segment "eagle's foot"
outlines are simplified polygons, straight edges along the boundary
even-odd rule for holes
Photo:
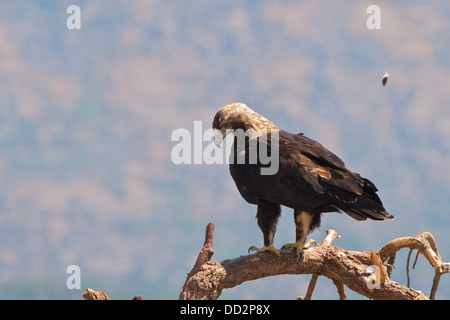
[[[256,251],[258,253],[265,252],[270,251],[268,252],[273,252],[275,254],[279,256],[281,256],[281,255],[278,249],[274,248],[273,245],[269,245],[271,246],[265,246],[261,248],[256,248],[258,247],[253,246],[248,249],[248,251],[249,255],[251,251]]]
[[[303,250],[309,248],[312,244],[316,244],[316,243],[313,239],[309,239],[305,244],[297,243],[290,244],[286,244],[280,249],[285,249],[292,248],[296,249],[296,253],[300,260],[303,254]]]

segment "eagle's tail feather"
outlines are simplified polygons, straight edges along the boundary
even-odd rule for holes
[[[383,220],[385,219],[394,220],[395,216],[392,215],[386,211],[380,199],[376,193],[378,191],[374,184],[367,179],[364,179],[363,191],[361,195],[357,197],[356,201],[350,204],[338,205],[338,208],[357,220],[363,221],[368,219],[367,218],[374,220]]]
[[[391,220],[395,219],[395,217],[384,210],[380,211],[361,208],[347,207],[340,206],[339,209],[340,209],[353,218],[360,221],[364,221],[368,218],[372,220],[382,220],[387,219]]]

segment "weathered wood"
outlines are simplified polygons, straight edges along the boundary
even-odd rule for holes
[[[82,295],[82,297],[86,300],[110,300],[108,296],[102,291],[96,291],[92,289],[88,288]]]
[[[295,252],[289,249],[281,250],[281,257],[269,252],[253,254],[219,262],[211,261],[211,255],[207,255],[207,260],[204,252],[211,252],[213,233],[209,232],[209,237],[201,251],[193,270],[189,273],[180,295],[180,299],[217,299],[221,294],[223,289],[229,289],[248,281],[266,277],[287,274],[310,274],[314,275],[305,299],[310,299],[318,276],[324,276],[332,280],[338,290],[340,299],[346,299],[344,285],[360,294],[372,299],[428,299],[425,294],[397,283],[390,280],[385,263],[390,257],[394,257],[397,251],[402,248],[416,249],[426,257],[439,275],[450,272],[448,264],[443,263],[437,251],[434,239],[430,233],[424,233],[416,237],[404,237],[392,240],[378,252],[355,252],[330,245],[338,236],[334,230],[328,230],[328,235],[320,245],[304,250],[302,259],[299,260]],[[440,276],[436,276],[433,288],[437,286]],[[205,261],[199,266],[197,261]]]

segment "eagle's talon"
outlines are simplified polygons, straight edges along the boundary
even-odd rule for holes
[[[287,249],[291,248],[296,249],[296,254],[300,261],[303,256],[303,250],[307,249],[308,248],[313,244],[316,245],[316,243],[313,239],[309,239],[306,244],[296,243],[290,244],[286,244],[280,249]]]
[[[253,246],[248,249],[248,252],[250,255],[251,251],[256,251],[257,253],[268,252],[266,251],[272,252],[277,255],[280,256],[282,256],[281,255],[278,249],[274,248],[271,244],[270,246],[265,246],[261,248],[256,248],[258,247]]]

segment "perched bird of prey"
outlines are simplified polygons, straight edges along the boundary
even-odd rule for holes
[[[319,143],[306,137],[302,134],[292,134],[282,130],[276,125],[242,103],[232,103],[221,108],[215,116],[212,125],[217,147],[229,133],[234,132],[234,141],[230,158],[230,173],[241,195],[248,203],[257,205],[257,222],[263,234],[264,247],[260,248],[253,246],[248,250],[259,252],[270,251],[280,256],[279,250],[273,247],[273,243],[277,221],[281,213],[281,205],[294,209],[294,217],[296,228],[296,242],[282,247],[284,248],[295,248],[298,256],[302,256],[302,251],[313,243],[313,239],[306,243],[307,235],[320,225],[322,212],[344,212],[356,220],[364,221],[368,218],[374,220],[394,219],[394,216],[387,212],[377,194],[377,189],[373,183],[348,169],[340,158],[326,149]],[[267,159],[262,159],[259,151],[264,149],[273,154],[278,154],[278,170],[272,174],[262,174],[261,169],[268,167]],[[245,133],[242,141],[237,132]]]
[[[387,83],[387,82],[389,75],[387,71],[386,71],[384,75],[383,76],[382,80],[382,84],[384,87]]]

